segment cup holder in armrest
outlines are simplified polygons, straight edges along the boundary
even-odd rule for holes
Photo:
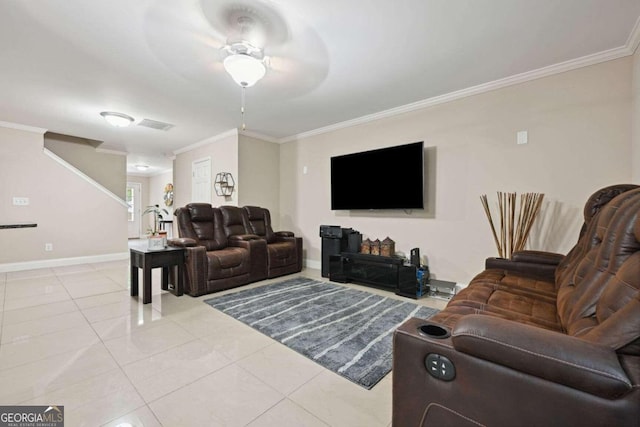
[[[441,326],[433,324],[425,324],[418,327],[418,330],[420,334],[433,338],[440,339],[449,338],[450,334],[449,330]]]

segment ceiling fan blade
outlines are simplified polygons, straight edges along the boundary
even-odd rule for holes
[[[261,48],[271,45],[276,45],[286,42],[289,38],[289,31],[288,26],[282,14],[272,4],[257,0],[222,1],[216,0],[200,0],[202,12],[213,29],[220,34],[224,34],[228,43],[243,41],[248,42],[254,46]]]
[[[223,68],[221,62],[223,56],[221,50],[226,44],[225,38],[213,29],[203,15],[197,1],[188,3],[169,0],[156,0],[155,7],[150,8],[146,16],[144,29],[148,46],[157,59],[169,69],[195,85],[207,87],[216,86],[216,79],[212,77],[212,73],[223,73]],[[223,85],[227,82],[219,79],[219,85]]]
[[[313,29],[305,26],[300,19],[294,19],[294,23],[290,27],[292,37],[284,43],[265,47],[265,54],[269,59],[269,70],[268,75],[270,86],[276,86],[281,94],[293,97],[307,93],[318,87],[327,77],[329,70],[329,58],[327,49],[324,43]]]

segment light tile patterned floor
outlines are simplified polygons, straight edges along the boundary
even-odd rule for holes
[[[66,426],[208,426],[297,427],[304,426],[387,427],[391,421],[391,373],[369,392],[323,368],[267,337],[204,304],[202,300],[210,297],[176,297],[159,289],[159,269],[154,270],[153,303],[145,305],[128,295],[128,261],[117,261],[0,274],[0,404],[65,405]],[[418,303],[442,309],[444,301],[425,298]],[[306,269],[300,275],[320,279],[319,270]],[[395,298],[390,292],[364,288],[372,292]],[[262,286],[273,281],[264,281],[248,287]]]

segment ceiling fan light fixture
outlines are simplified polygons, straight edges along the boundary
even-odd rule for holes
[[[244,53],[234,53],[226,57],[223,62],[224,67],[227,72],[233,79],[236,83],[243,87],[250,87],[265,76],[266,72],[266,68],[263,61]]]
[[[126,127],[130,125],[134,120],[134,118],[128,115],[122,113],[114,112],[108,112],[106,111],[99,114],[111,125],[117,127]]]

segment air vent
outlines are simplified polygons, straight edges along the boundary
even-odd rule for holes
[[[158,130],[167,131],[174,127],[174,125],[168,123],[147,119],[146,118],[142,120],[136,125],[146,127]]]

